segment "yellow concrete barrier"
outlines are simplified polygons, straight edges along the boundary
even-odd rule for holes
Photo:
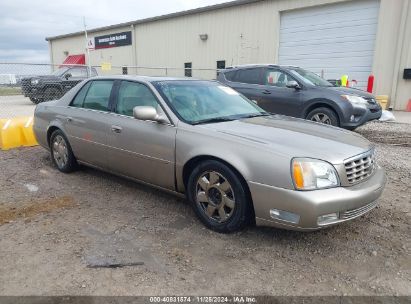
[[[22,117],[20,118],[4,119],[0,119],[0,148],[3,150],[7,150],[13,148],[24,146],[34,146],[38,144],[35,138],[33,130],[33,117]]]

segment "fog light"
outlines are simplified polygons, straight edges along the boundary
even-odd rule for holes
[[[350,120],[352,123],[355,119],[355,116],[353,115],[351,115]]]
[[[271,208],[270,213],[271,218],[288,222],[295,224],[298,224],[300,219],[300,215],[289,212],[276,209],[272,209]]]
[[[320,216],[319,216],[317,220],[317,224],[320,226],[334,223],[335,222],[339,219],[339,214],[337,213],[330,213],[332,214],[328,214]]]

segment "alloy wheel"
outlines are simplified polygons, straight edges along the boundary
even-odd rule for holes
[[[323,113],[317,113],[311,117],[311,121],[315,121],[316,122],[325,124],[330,125],[332,124],[331,120],[329,116]]]
[[[208,171],[200,176],[197,182],[196,189],[196,201],[199,205],[204,213],[209,219],[222,223],[226,222],[233,214],[235,207],[235,199],[232,187],[226,178],[219,173],[214,171]]]
[[[61,135],[57,135],[54,139],[52,145],[52,147],[53,157],[56,163],[59,168],[64,168],[66,165],[68,161],[68,152],[67,145],[64,139]]]

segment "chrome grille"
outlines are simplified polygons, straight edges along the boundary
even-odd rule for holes
[[[372,175],[375,167],[375,157],[374,150],[370,150],[370,151],[348,160],[344,164],[345,166],[346,176],[349,184],[355,184],[367,178]]]
[[[340,213],[340,219],[351,219],[357,217],[366,213],[376,207],[377,203],[377,201],[374,201],[374,202],[356,209],[354,209],[343,212]]]

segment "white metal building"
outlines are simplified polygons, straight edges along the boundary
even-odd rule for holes
[[[193,67],[192,77],[215,78],[215,71],[199,71],[195,69],[214,69],[227,66],[251,63],[270,63],[288,65],[297,65],[323,75],[327,79],[336,79],[345,74],[358,82],[358,87],[365,88],[369,74],[375,75],[374,93],[378,95],[389,95],[392,108],[404,111],[411,96],[411,80],[404,79],[404,70],[411,67],[411,0],[240,0],[232,2],[94,29],[89,31],[90,42],[96,49],[89,54],[92,66],[110,62],[112,66],[164,67],[177,68],[171,75],[184,75],[184,68]],[[85,54],[85,44],[84,31],[48,38],[52,64],[61,64],[70,55]],[[159,74],[157,70],[140,68],[136,70],[128,68],[126,72],[153,75]]]

